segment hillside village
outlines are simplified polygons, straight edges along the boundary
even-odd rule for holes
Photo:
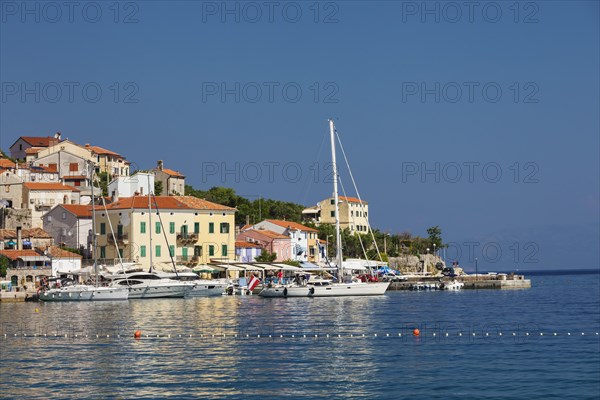
[[[57,133],[51,136],[21,136],[9,147],[9,154],[2,154],[0,160],[0,260],[13,271],[18,270],[11,278],[22,285],[37,286],[41,277],[51,269],[53,273],[70,271],[92,264],[94,256],[103,265],[131,262],[145,265],[151,262],[168,265],[173,262],[191,268],[209,263],[248,262],[283,262],[325,264],[332,251],[335,200],[332,196],[307,209],[296,204],[264,199],[260,213],[266,217],[258,221],[252,211],[255,205],[226,188],[213,188],[205,192],[197,190],[186,184],[186,176],[181,172],[169,169],[161,159],[150,170],[132,171],[130,162],[120,153],[92,144],[79,144]],[[363,243],[369,232],[369,203],[350,197],[339,197],[340,222],[348,254],[360,256],[363,246],[372,254],[379,248],[385,257],[411,253],[424,253],[427,243],[408,234],[391,235],[375,231],[375,243]]]

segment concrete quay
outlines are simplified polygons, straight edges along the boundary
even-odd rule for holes
[[[473,275],[465,275],[456,277],[457,280],[464,283],[463,289],[526,289],[531,288],[531,280],[526,278],[522,275],[509,275],[505,274],[485,275],[481,274],[477,276]],[[452,279],[440,276],[420,276],[412,275],[403,281],[390,283],[388,290],[415,290],[415,286],[419,284],[439,284],[442,278],[446,281]]]

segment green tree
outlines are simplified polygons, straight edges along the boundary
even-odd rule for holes
[[[7,269],[10,267],[10,263],[8,259],[6,257],[0,256],[0,277],[5,277],[7,273]]]
[[[255,261],[260,262],[269,262],[267,263],[273,262],[277,258],[277,254],[275,253],[271,253],[264,249],[263,249],[260,255],[256,257],[255,256]]]
[[[435,244],[437,249],[441,249],[443,245],[441,236],[442,234],[441,228],[438,226],[434,226],[427,229],[427,234],[429,235],[428,240],[429,238],[429,246],[432,251],[433,249],[433,244]]]
[[[159,180],[155,180],[154,187],[154,195],[157,196],[161,196],[163,192],[163,182]]]
[[[291,266],[300,267],[300,262],[295,260],[288,259],[284,261],[283,262],[283,263]]]
[[[106,172],[100,172],[96,174],[96,181],[97,185],[101,190],[102,196],[108,196],[108,184],[112,178],[112,176]]]

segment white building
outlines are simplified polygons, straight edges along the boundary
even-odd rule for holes
[[[31,215],[32,219],[31,224],[32,227],[43,227],[43,223],[42,218],[45,213],[58,204],[79,204],[79,191],[75,188],[58,183],[27,182],[23,184],[23,203],[26,207],[31,210]]]
[[[118,198],[131,197],[137,195],[147,195],[149,193],[154,191],[154,184],[155,178],[153,173],[142,172],[138,172],[130,176],[119,176],[112,180],[108,185],[108,195],[114,198]]]

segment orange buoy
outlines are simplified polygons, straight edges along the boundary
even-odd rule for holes
[[[134,338],[138,339],[142,337],[141,336],[142,334],[140,330],[136,330],[134,333]]]
[[[420,330],[417,328],[416,327],[413,331],[413,335],[416,336],[420,336]]]

